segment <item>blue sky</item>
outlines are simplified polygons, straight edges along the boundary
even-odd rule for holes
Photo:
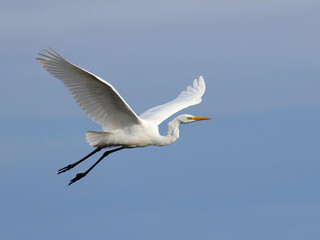
[[[319,125],[320,115],[319,78],[320,46],[320,2],[310,0],[298,1],[234,1],[89,1],[54,1],[2,1],[0,12],[0,61],[3,86],[0,90],[1,152],[0,169],[1,205],[0,232],[3,239],[55,239],[59,238],[96,239],[289,239],[320,239],[319,147],[320,139]],[[86,130],[101,130],[98,126],[82,113],[64,86],[45,71],[35,60],[36,54],[49,45],[70,61],[98,75],[111,83],[138,114],[149,108],[173,99],[195,78],[202,74],[206,81],[207,89],[202,103],[179,112],[213,117],[213,120],[181,126],[180,140],[168,147],[152,147],[122,151],[109,156],[85,178],[68,188],[68,181],[93,163],[97,156],[67,173],[57,176],[56,170],[79,159],[93,149],[85,141]],[[168,126],[165,122],[159,129],[165,135]]]

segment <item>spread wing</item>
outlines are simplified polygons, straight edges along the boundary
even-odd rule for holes
[[[166,119],[175,113],[181,110],[190,106],[198,104],[202,101],[201,97],[202,97],[205,91],[205,84],[204,80],[202,76],[200,76],[199,79],[195,79],[192,86],[188,86],[187,89],[181,92],[176,99],[165,104],[157,106],[148,110],[140,115],[140,118],[143,119],[152,121],[158,125]]]
[[[112,130],[136,124],[140,124],[140,120],[139,118],[111,84],[108,83],[99,77],[71,63],[63,58],[51,48],[50,51],[44,50],[46,54],[38,53],[42,58],[37,58],[40,64],[51,74],[62,81],[74,98],[77,103],[83,111],[86,114],[94,121],[103,126],[104,130]]]

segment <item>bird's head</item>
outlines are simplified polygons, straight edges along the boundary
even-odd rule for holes
[[[204,120],[209,120],[213,118],[208,117],[204,117],[194,116],[187,114],[183,114],[185,115],[181,115],[178,117],[178,121],[179,120],[181,124],[185,124],[197,121]]]

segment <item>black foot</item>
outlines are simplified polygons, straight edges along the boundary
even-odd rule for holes
[[[86,176],[87,173],[78,173],[75,178],[71,179],[68,185],[70,185],[77,181]]]
[[[58,173],[58,175],[71,169],[75,166],[77,165],[75,164],[69,164],[69,165],[63,168],[59,169],[57,175]]]

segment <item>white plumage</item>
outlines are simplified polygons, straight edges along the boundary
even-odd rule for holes
[[[111,130],[117,129],[130,126],[133,124],[139,124],[140,120],[136,114],[132,110],[129,106],[118,93],[113,86],[97,76],[71,63],[52,50],[50,51],[44,50],[48,55],[38,54],[44,58],[37,58],[40,64],[50,73],[55,77],[61,80],[65,85],[73,96],[75,100],[82,110],[94,121],[103,126],[104,129]]]
[[[209,119],[204,117],[195,117],[191,115],[180,115],[170,122],[167,136],[160,136],[158,129],[158,125],[173,114],[192,105],[199,104],[205,91],[205,83],[202,76],[194,80],[193,84],[179,94],[177,98],[165,104],[150,109],[138,116],[123,99],[113,86],[101,78],[73,64],[66,60],[53,50],[44,50],[46,54],[38,53],[41,57],[37,59],[44,68],[55,77],[61,80],[70,92],[81,109],[94,121],[101,125],[104,131],[103,132],[91,131],[87,132],[86,137],[89,144],[100,149],[107,147],[121,146],[123,148],[143,147],[150,145],[167,145],[175,141],[179,136],[179,130],[178,128],[180,124]],[[65,169],[59,173],[66,171]]]
[[[146,111],[140,115],[140,118],[147,120],[153,121],[154,123],[158,125],[166,119],[175,113],[187,107],[201,103],[202,99],[201,98],[205,91],[205,84],[204,80],[202,76],[200,76],[199,79],[195,79],[192,86],[188,86],[186,90],[182,91],[176,99],[165,104],[157,106]]]

